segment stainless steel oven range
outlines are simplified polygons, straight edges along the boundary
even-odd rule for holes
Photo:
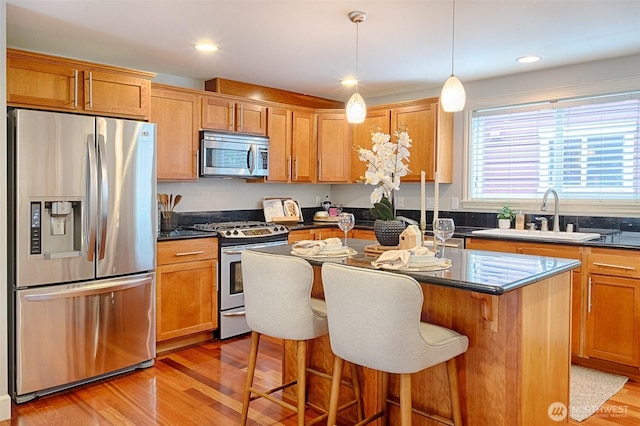
[[[218,291],[219,297],[219,339],[225,339],[246,333],[250,331],[245,319],[243,286],[241,266],[241,254],[243,250],[278,245],[287,245],[289,230],[284,226],[270,223],[255,221],[242,221],[236,222],[197,224],[193,228],[218,233],[219,241]]]

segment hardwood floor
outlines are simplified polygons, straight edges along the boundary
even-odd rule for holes
[[[221,342],[211,342],[158,356],[153,367],[99,381],[56,394],[43,397],[27,403],[12,406],[12,420],[0,422],[0,426],[18,425],[22,426],[41,425],[55,426],[62,425],[202,425],[222,426],[239,424],[249,342],[248,338],[241,337]],[[582,422],[569,422],[570,425],[593,426],[640,425],[640,383],[628,382],[622,390],[606,403],[602,411]],[[263,337],[261,344],[255,383],[266,388],[280,383],[281,359],[282,348],[279,341]],[[296,419],[293,413],[267,401],[255,400],[251,405],[249,425],[290,426],[296,425]],[[313,411],[307,411],[308,419],[315,417]]]

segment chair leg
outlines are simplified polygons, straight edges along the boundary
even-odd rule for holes
[[[338,356],[334,356],[334,361],[332,382],[328,415],[327,421],[327,425],[332,426],[336,424],[338,408],[339,394],[342,379],[342,375],[344,360]]]
[[[250,388],[252,387],[255,370],[260,335],[257,331],[252,331],[251,336],[251,344],[248,363],[246,380],[241,417],[241,426],[247,425],[249,405],[251,394]]]
[[[387,425],[389,420],[388,402],[389,384],[389,372],[382,372],[381,395],[381,406],[384,416],[382,422],[383,425]]]
[[[307,340],[299,340],[297,343],[297,404],[298,426],[304,426],[305,411],[306,403],[306,372]]]
[[[354,393],[354,397],[357,402],[356,406],[357,410],[358,421],[362,421],[364,418],[364,409],[359,377],[357,366],[353,363],[349,363],[351,368],[351,379]]]
[[[452,358],[446,362],[450,390],[450,394],[452,409],[452,419],[455,426],[459,426],[463,425],[462,420],[459,394],[456,358]]]
[[[412,406],[411,395],[411,374],[400,374],[400,414],[401,420],[400,422],[401,426],[407,426],[411,425]]]

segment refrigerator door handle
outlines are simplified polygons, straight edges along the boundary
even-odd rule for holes
[[[104,136],[100,134],[98,137],[98,158],[99,188],[99,199],[98,201],[100,222],[98,244],[98,259],[102,261],[105,257],[106,245],[106,239],[108,220],[108,201],[109,197],[108,178],[106,162],[106,149],[104,140]]]
[[[84,232],[85,238],[85,245],[87,252],[87,261],[94,262],[96,242],[96,228],[97,206],[95,190],[97,187],[97,182],[98,178],[95,141],[95,134],[90,134],[87,139],[87,162],[86,166],[87,174],[87,180],[85,190],[85,195],[86,205],[83,210],[85,216],[84,219],[85,226],[88,227],[88,233],[86,227]]]
[[[83,286],[79,288],[73,288],[44,293],[23,295],[24,301],[36,301],[62,299],[78,297],[82,297],[104,293],[115,292],[132,288],[147,284],[151,278],[148,277],[143,277],[145,278],[121,280],[120,282],[112,282],[105,285]]]

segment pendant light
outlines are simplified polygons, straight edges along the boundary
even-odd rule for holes
[[[356,124],[364,122],[366,115],[366,105],[364,99],[358,92],[358,61],[359,35],[358,24],[362,22],[366,19],[366,13],[359,11],[353,11],[348,14],[350,21],[356,24],[356,59],[355,76],[356,80],[355,87],[355,91],[348,101],[346,106],[347,122]]]
[[[454,59],[455,37],[455,0],[453,0],[452,29],[452,43],[451,66],[451,75],[444,84],[441,93],[440,100],[443,110],[447,112],[455,112],[462,111],[464,108],[466,97],[465,91],[463,86],[459,79],[454,74]]]

